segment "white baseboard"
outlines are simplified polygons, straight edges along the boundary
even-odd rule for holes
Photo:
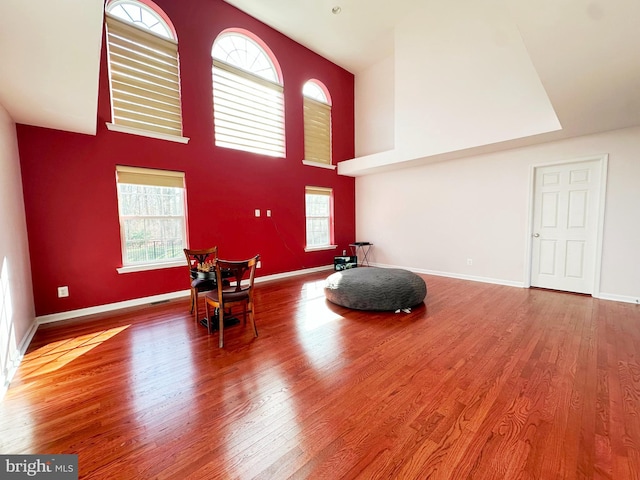
[[[601,293],[596,297],[603,300],[608,300],[627,303],[636,304],[640,304],[640,297],[625,296],[612,294]]]
[[[63,312],[36,317],[37,325],[65,320],[74,318],[117,310],[130,307],[165,301],[190,296],[190,289],[180,291],[145,297],[119,302]],[[332,269],[331,265],[269,275],[261,277],[256,277],[255,283],[259,283],[301,275],[316,272]]]
[[[0,401],[2,401],[19,366],[37,330],[38,324],[34,320],[29,330],[14,353],[13,358],[8,366],[6,377],[2,379],[2,383],[0,386]]]
[[[435,271],[431,270],[419,269],[411,267],[373,263],[370,265],[386,268],[400,268],[411,271],[415,273],[453,278],[478,282],[502,285],[522,288],[526,288],[523,282],[510,281],[501,279],[497,279],[486,277],[473,276],[448,272]]]
[[[260,283],[268,281],[282,279],[301,275],[318,272],[329,270],[333,270],[333,265],[323,266],[310,268],[306,269],[287,272],[275,274],[255,278],[255,283]]]
[[[174,292],[129,300],[80,309],[67,311],[58,313],[35,317],[38,325],[91,315],[101,313],[117,310],[125,308],[170,300],[184,297],[190,295],[190,290],[185,290]]]

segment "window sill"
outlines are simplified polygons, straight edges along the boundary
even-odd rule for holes
[[[187,265],[186,260],[178,260],[170,262],[159,263],[149,264],[140,264],[121,267],[116,269],[119,274],[123,274],[136,272],[170,268],[179,267],[183,267]]]
[[[137,128],[119,125],[107,122],[106,125],[108,130],[117,132],[130,134],[152,138],[176,142],[178,143],[187,144],[190,138],[186,137],[164,134],[160,133]]]
[[[337,247],[337,245],[327,245],[325,246],[309,247],[305,247],[305,252],[321,251],[328,250],[335,250]]]
[[[328,164],[317,162],[305,160],[301,160],[304,165],[323,168],[327,169],[334,170],[336,169],[336,165]]]

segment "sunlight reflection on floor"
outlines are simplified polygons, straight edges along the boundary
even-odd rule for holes
[[[318,328],[328,323],[333,322],[342,318],[342,316],[336,314],[327,308],[324,290],[325,280],[324,279],[305,283],[302,287],[301,292],[301,296],[309,301],[304,306],[304,312],[301,313],[302,321],[298,323],[298,327],[308,331]]]
[[[26,379],[53,372],[72,362],[75,359],[100,345],[107,340],[118,334],[129,327],[131,325],[127,325],[51,343],[46,345],[26,354],[22,362],[21,369],[21,378]]]
[[[304,283],[301,291],[303,298],[308,299],[303,305],[304,310],[297,316],[296,329],[299,342],[305,353],[314,367],[320,369],[334,362],[342,352],[339,322],[343,317],[331,311],[328,307],[324,292],[325,280],[321,279],[317,281]]]

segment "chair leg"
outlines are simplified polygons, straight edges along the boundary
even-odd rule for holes
[[[224,307],[223,309],[221,305],[218,309],[219,325],[219,348],[223,348],[223,339],[224,317]]]
[[[249,318],[254,330],[255,337],[258,337],[258,333],[255,321],[253,305],[253,303],[252,303],[248,305],[249,314]]]
[[[190,291],[190,313],[193,313],[194,307],[194,292],[193,287]]]
[[[208,333],[211,334],[211,325],[210,316],[209,311],[210,313],[209,304],[205,299],[205,311],[207,326]]]
[[[199,311],[198,292],[196,289],[194,292],[195,316],[196,325],[199,321]]]

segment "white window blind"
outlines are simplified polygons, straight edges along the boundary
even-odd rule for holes
[[[279,85],[220,61],[213,59],[213,88],[214,110],[215,142],[217,146],[242,150],[272,156],[285,157],[284,108],[283,87]]]
[[[305,160],[325,164],[331,164],[331,106],[325,103],[304,96],[304,138]]]
[[[178,53],[176,42],[125,22],[107,13],[106,18],[112,105],[112,120],[114,124],[174,136],[182,136],[182,130]]]

